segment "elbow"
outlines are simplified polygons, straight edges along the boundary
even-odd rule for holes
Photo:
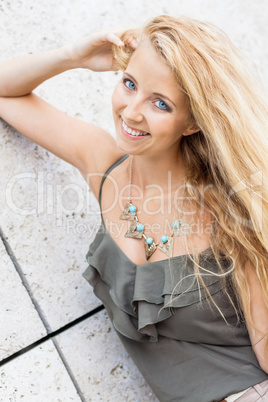
[[[260,364],[261,369],[267,374],[268,374],[268,364]]]
[[[254,346],[253,345],[253,350],[258,361],[260,367],[267,375],[268,373],[268,345],[266,345],[265,339],[263,336],[259,341],[258,339]]]
[[[262,358],[258,358],[258,361],[261,369],[267,374],[268,374],[268,359],[264,357]]]

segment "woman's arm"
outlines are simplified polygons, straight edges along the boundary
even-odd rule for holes
[[[112,51],[112,45],[123,46],[124,44],[114,33],[100,33],[88,36],[82,39],[77,43],[41,53],[28,55],[5,62],[0,65],[0,97],[14,97],[27,95],[31,92],[39,85],[46,80],[67,70],[78,68],[86,68],[95,71],[111,71],[115,70],[115,66]],[[133,38],[130,38],[130,43],[134,46]]]
[[[46,52],[22,57],[0,64],[0,117],[38,144],[75,166],[85,175],[89,173],[101,173],[122,153],[116,148],[114,139],[106,132],[98,127],[69,116],[53,107],[32,93],[37,86],[46,80],[65,71],[76,68],[86,68],[96,71],[105,71],[114,70],[114,61],[111,47],[115,44],[122,47],[123,43],[116,35],[109,33],[90,35],[75,44]]]
[[[264,302],[263,291],[258,277],[256,272],[250,264],[247,265],[246,270],[249,285],[250,289],[251,307],[251,312],[253,317],[254,325],[261,331],[257,331],[248,324],[248,329],[252,345],[257,358],[262,369],[268,374],[268,351],[266,345],[267,345],[268,323],[268,309]]]
[[[39,85],[46,80],[65,71],[75,68],[74,63],[69,58],[65,47],[37,54],[32,54],[21,57],[5,62],[0,65],[0,97],[14,97],[23,96],[30,93]]]

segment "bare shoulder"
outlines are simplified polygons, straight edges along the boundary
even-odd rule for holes
[[[104,174],[114,163],[122,157],[125,153],[117,147],[115,140],[110,134],[98,127],[96,127],[94,134],[94,143],[92,144],[92,134],[89,132],[83,136],[83,145],[81,148],[80,167],[81,165],[80,171],[97,199],[98,197],[101,181]],[[92,150],[92,145],[94,148],[93,153]]]
[[[112,164],[124,154],[117,146],[116,142],[113,136],[106,131],[99,127],[88,123],[83,123],[84,128],[80,132],[79,155],[79,161],[80,167],[79,169],[83,175],[90,173],[99,173],[103,174]]]

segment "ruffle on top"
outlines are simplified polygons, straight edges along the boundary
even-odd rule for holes
[[[199,302],[207,297],[205,290],[194,281],[193,270],[193,263],[188,255],[183,255],[160,261],[138,265],[134,264],[117,245],[102,224],[87,254],[88,267],[82,276],[93,286],[95,294],[101,299],[107,309],[115,329],[123,335],[131,339],[140,340],[148,339],[153,342],[158,341],[157,323],[167,319],[172,315],[172,308],[182,308]],[[200,254],[200,265],[214,273],[218,272],[219,268],[215,260],[211,255],[210,248]],[[218,293],[223,287],[223,283],[216,275],[207,275],[203,277],[211,295]],[[163,307],[170,301],[168,308]]]

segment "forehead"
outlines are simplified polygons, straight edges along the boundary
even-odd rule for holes
[[[175,76],[167,64],[158,54],[148,39],[139,45],[133,54],[127,67],[126,72],[132,75],[136,80],[138,85],[149,91],[162,93],[173,98],[175,102],[180,99],[183,93]]]

